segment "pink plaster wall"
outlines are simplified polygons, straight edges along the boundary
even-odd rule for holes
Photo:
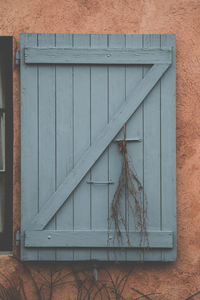
[[[0,35],[10,35],[15,37],[15,47],[19,48],[19,32],[79,33],[175,33],[177,41],[177,203],[178,225],[178,259],[176,263],[160,264],[149,264],[135,265],[133,274],[129,280],[129,284],[145,292],[159,292],[160,294],[151,299],[176,300],[185,299],[200,289],[200,149],[200,23],[200,0],[91,0],[49,0],[45,1],[39,0],[32,1],[28,0],[0,0]],[[14,218],[15,230],[19,227],[20,221],[20,112],[19,85],[19,69],[14,67],[14,78]],[[0,271],[4,271],[8,274],[17,274],[21,268],[10,257],[0,257]],[[70,294],[64,287],[55,293],[54,299],[76,299],[72,292],[70,298],[64,297]],[[117,264],[112,272],[122,271],[126,268]],[[126,288],[127,299],[131,299],[130,289]],[[35,299],[33,295],[28,299]],[[194,299],[200,299],[200,295]],[[28,285],[29,280],[25,277]]]

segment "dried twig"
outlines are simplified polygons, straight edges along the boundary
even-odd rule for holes
[[[126,126],[124,123],[123,128],[124,139],[119,143],[119,149],[123,159],[121,173],[119,179],[118,185],[111,204],[111,215],[108,221],[109,225],[108,236],[108,246],[109,244],[109,234],[111,227],[112,222],[114,222],[115,236],[117,239],[119,245],[123,246],[123,239],[122,228],[125,231],[127,239],[128,245],[131,246],[129,234],[130,229],[126,218],[121,211],[122,194],[125,194],[125,199],[127,206],[128,213],[131,212],[134,219],[135,226],[135,230],[140,233],[140,245],[141,247],[146,240],[148,246],[148,239],[146,225],[146,221],[147,217],[146,210],[147,206],[144,202],[146,199],[144,195],[143,187],[135,171],[131,166],[130,159],[128,159],[128,156],[126,144]]]

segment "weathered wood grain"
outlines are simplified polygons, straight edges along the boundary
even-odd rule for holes
[[[38,212],[38,189],[39,185],[38,170],[38,71],[37,64],[31,67],[24,64],[24,56],[22,55],[24,46],[37,46],[37,34],[21,34],[21,52],[20,50],[21,57],[21,70],[20,74],[21,90],[21,139],[21,229],[25,228],[29,222]],[[23,247],[24,241],[22,235],[21,246],[21,258],[24,260],[38,260],[38,249],[27,249]]]
[[[108,246],[107,240],[108,236],[107,231],[78,231],[43,230],[39,231],[25,231],[25,247],[64,247],[99,248],[121,248],[115,236],[115,232],[113,231],[110,232],[109,237],[110,242]],[[130,245],[127,240],[126,233],[122,231],[123,239],[123,248],[141,248],[145,247],[156,248],[173,248],[173,233],[171,232],[157,231],[148,233],[148,241],[141,241],[140,233],[130,231],[129,233],[130,241]]]
[[[96,49],[90,48],[84,49],[52,48],[25,48],[25,63],[50,64],[128,64],[146,64],[171,63],[171,49],[132,49]]]
[[[110,143],[114,138],[123,126],[133,114],[157,82],[170,66],[167,64],[160,64],[158,65],[154,65],[144,78],[140,82],[131,94],[127,98],[126,104],[125,102],[113,117],[107,126],[106,125],[100,134],[96,139],[96,143],[95,141],[85,152],[81,157],[73,169],[56,191],[48,200],[40,210],[36,217],[30,222],[29,226],[35,229],[43,229],[70,195],[83,178]]]
[[[22,198],[21,205],[21,259],[27,261],[71,261],[100,260],[137,261],[142,259],[146,261],[172,261],[176,259],[176,230],[175,143],[175,35],[157,35],[51,34],[21,34],[21,43],[21,167]],[[123,193],[121,209],[130,231],[131,247],[129,247],[125,231],[122,246],[114,238],[113,226],[110,230],[112,236],[108,244],[108,220],[113,196],[121,170],[121,157],[116,140],[122,139],[121,128],[127,122],[127,146],[129,157],[136,172],[144,187],[148,203],[148,240],[142,239],[146,244],[140,245],[140,233],[135,231],[134,220],[131,215]],[[46,61],[36,63],[28,62],[29,58],[23,54],[36,49],[37,55],[50,49],[51,54],[60,53],[64,57],[46,57]],[[88,184],[87,181],[102,182],[112,181],[116,184]],[[70,53],[71,62],[67,62],[66,53]],[[126,64],[131,54],[135,53]],[[133,142],[134,137],[139,140]],[[124,251],[118,248],[125,247]]]

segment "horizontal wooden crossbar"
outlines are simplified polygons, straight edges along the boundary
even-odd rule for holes
[[[109,236],[107,231],[67,231],[44,230],[40,231],[25,231],[25,247],[95,247],[102,247],[119,248],[120,245],[114,232],[109,232]],[[123,239],[123,248],[142,248],[146,247],[155,248],[173,248],[173,232],[154,231],[156,232],[149,232],[146,238],[142,236],[140,232],[130,232],[129,235],[130,245],[128,242],[126,233],[122,231]]]
[[[60,48],[25,48],[25,63],[28,64],[86,64],[140,64],[145,65],[143,64],[171,63],[172,59],[172,53],[171,49],[90,49],[82,49]]]

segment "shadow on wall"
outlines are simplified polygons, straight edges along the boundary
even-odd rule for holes
[[[42,300],[51,300],[55,299],[55,293],[63,286],[68,287],[73,290],[73,298],[69,295],[62,295],[62,299],[69,300],[99,300],[109,300],[113,299],[118,300],[126,300],[147,299],[151,300],[162,299],[162,294],[149,291],[148,294],[128,284],[129,277],[133,272],[133,267],[127,268],[125,272],[114,272],[110,272],[108,263],[97,266],[94,269],[94,264],[83,264],[78,267],[71,263],[60,264],[56,263],[42,263],[38,264],[28,263],[23,263],[16,258],[11,258],[17,261],[18,265],[23,269],[22,275],[13,277],[0,272],[0,300],[27,300],[31,299]],[[200,295],[200,290],[184,299],[185,300],[193,299],[194,300],[200,299],[195,296]],[[33,289],[32,295],[30,299],[30,291],[27,287],[27,277]],[[129,293],[130,297],[126,298],[125,291]],[[98,279],[98,273],[100,278],[105,278],[103,279]],[[65,270],[67,266],[68,271]],[[26,274],[26,280],[24,277]]]

